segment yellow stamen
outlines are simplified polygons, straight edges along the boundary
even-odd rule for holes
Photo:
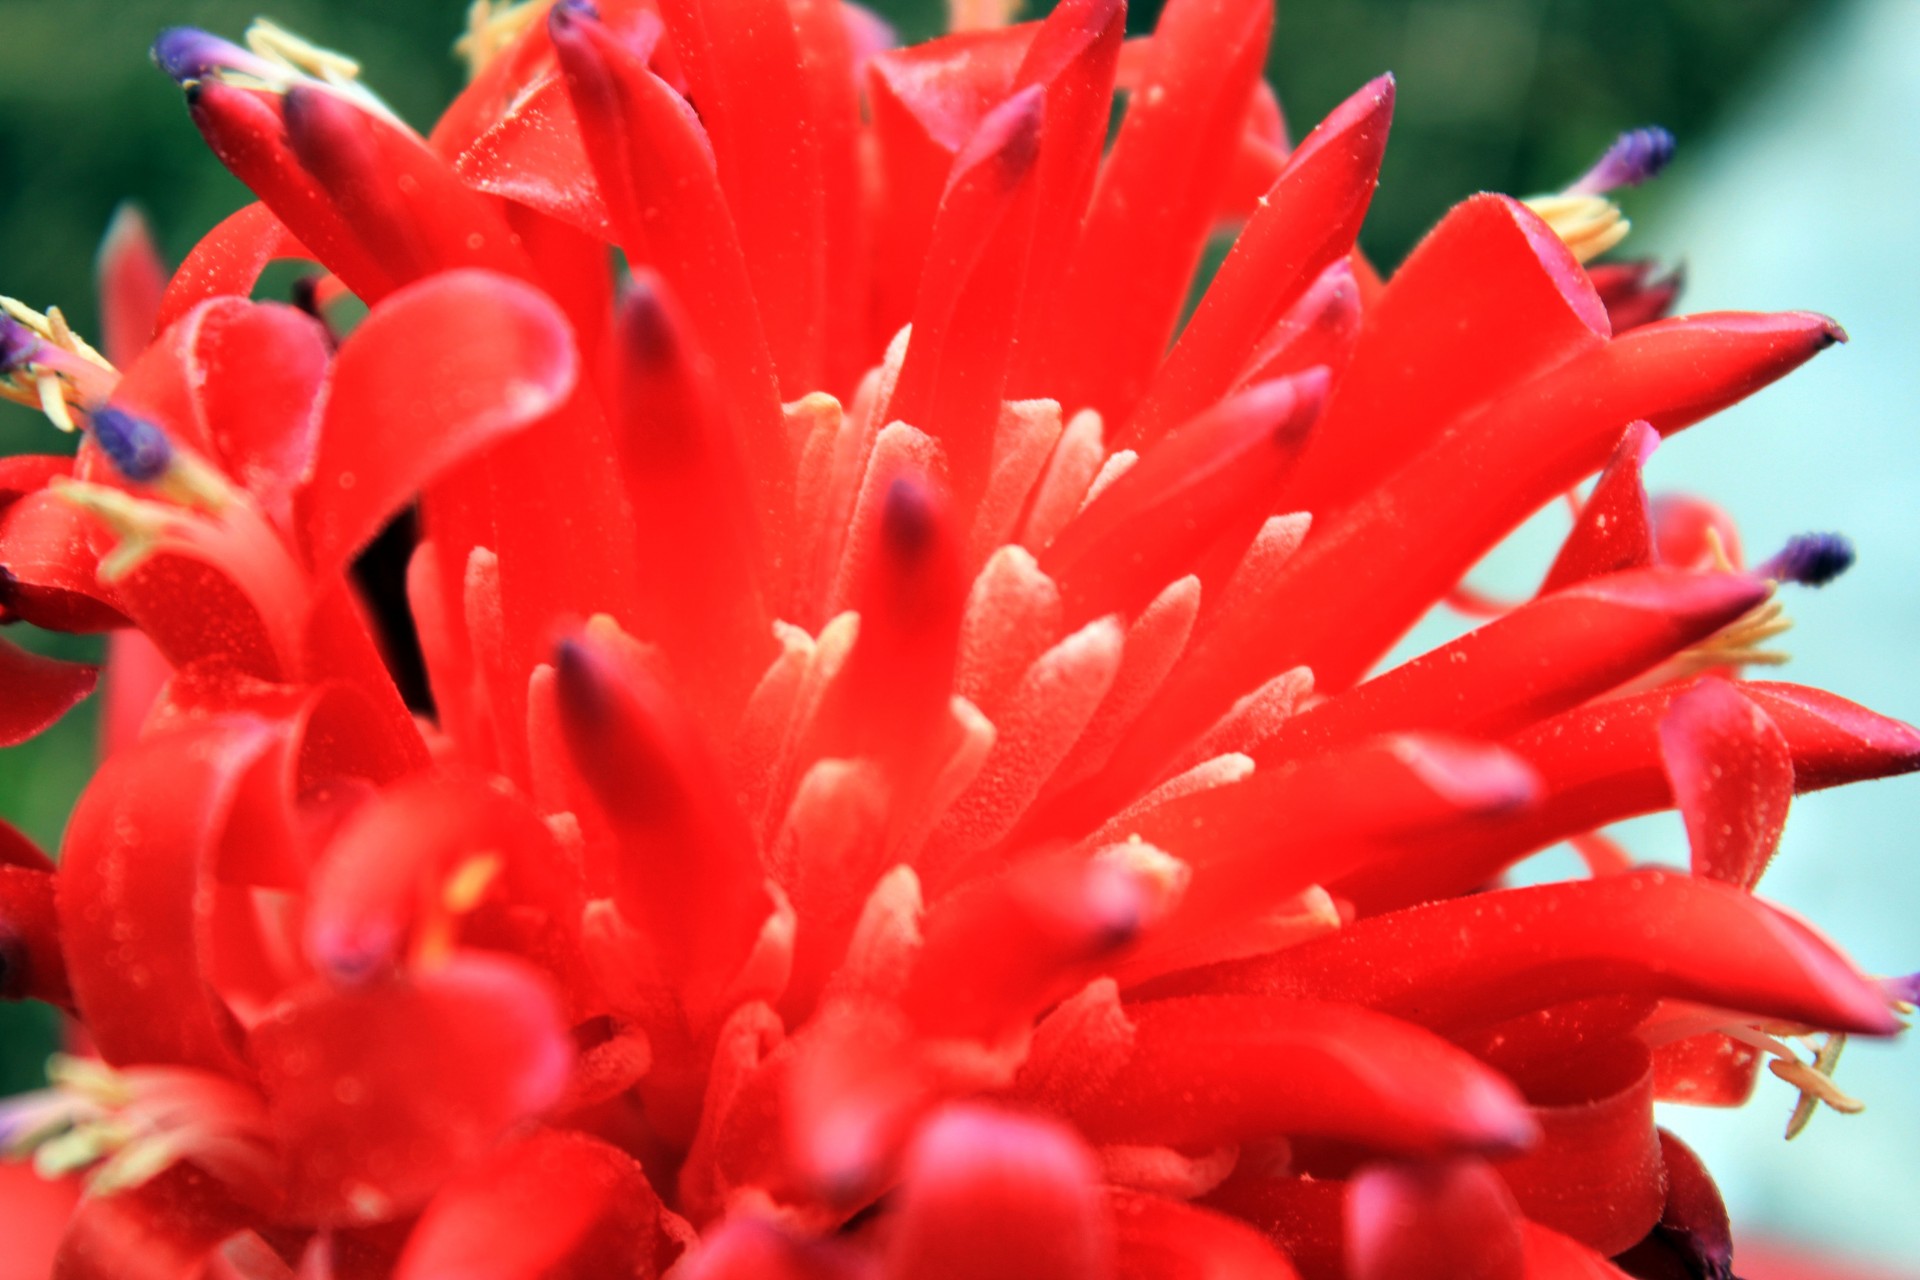
[[[1785,1137],[1790,1141],[1804,1130],[1820,1102],[1843,1114],[1857,1114],[1865,1109],[1865,1104],[1841,1091],[1832,1079],[1847,1038],[1844,1034],[1833,1033],[1827,1035],[1817,1049],[1811,1063],[1802,1062],[1796,1058],[1771,1060],[1768,1065],[1771,1072],[1800,1090],[1800,1096],[1786,1126]]]
[[[1618,206],[1604,196],[1559,194],[1529,198],[1524,203],[1545,221],[1567,246],[1577,260],[1584,264],[1619,244],[1628,234],[1630,225]]]
[[[470,79],[476,77],[542,17],[550,6],[552,0],[474,0],[467,10],[467,30],[454,44],[454,53],[468,63]]]
[[[330,84],[343,85],[358,79],[361,68],[357,61],[343,54],[317,45],[264,18],[256,18],[245,33],[245,44],[255,54]]]
[[[435,967],[445,962],[455,951],[460,920],[479,907],[504,870],[504,858],[497,852],[489,851],[473,855],[457,865],[441,884],[423,912],[412,951],[412,962],[417,967]]]
[[[117,372],[111,362],[84,340],[71,328],[58,307],[50,307],[47,313],[40,313],[16,299],[0,294],[0,310],[58,348],[88,361],[109,373]]]
[[[183,517],[178,508],[139,498],[110,487],[56,477],[49,488],[62,499],[94,515],[109,527],[120,544],[100,562],[99,577],[110,584],[138,566],[178,524]]]

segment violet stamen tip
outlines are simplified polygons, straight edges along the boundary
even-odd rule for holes
[[[1811,533],[1792,536],[1781,550],[1756,570],[1759,576],[1779,581],[1814,587],[1825,586],[1849,569],[1856,560],[1856,551],[1850,539],[1840,533]]]

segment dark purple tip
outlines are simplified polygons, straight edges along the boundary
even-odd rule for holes
[[[1881,979],[1880,984],[1889,1000],[1912,1005],[1920,1005],[1920,972],[1907,975]]]
[[[622,352],[637,368],[650,371],[670,368],[680,358],[681,340],[670,304],[663,294],[664,285],[652,271],[643,269],[634,275],[619,303],[618,324]]]
[[[110,406],[104,406],[93,411],[90,416],[92,436],[123,476],[136,483],[150,483],[164,475],[172,464],[173,449],[165,434],[152,423]]]
[[[917,560],[932,544],[936,536],[939,518],[938,500],[927,484],[914,477],[902,476],[894,479],[888,488],[882,515],[882,535],[886,546],[902,559]]]
[[[151,47],[151,58],[159,68],[178,83],[184,85],[201,80],[221,71],[253,68],[262,61],[247,50],[199,29],[187,27],[173,27],[162,31]]]
[[[27,950],[12,930],[0,923],[0,1000],[11,1001],[22,999],[27,989]],[[5,1133],[0,1131],[0,1145],[5,1145]]]
[[[1756,570],[1757,575],[1778,581],[1816,587],[1824,586],[1845,572],[1856,560],[1855,548],[1846,536],[1835,533],[1799,534],[1789,539],[1785,547]]]
[[[556,0],[549,10],[548,18],[550,29],[563,30],[581,22],[598,22],[601,17],[598,7],[592,0]]]
[[[43,340],[28,327],[6,316],[0,316],[0,375],[10,374],[36,359],[43,346]]]
[[[1574,194],[1598,195],[1623,187],[1636,186],[1657,176],[1672,159],[1675,149],[1675,140],[1672,134],[1660,126],[1647,126],[1624,132],[1588,171],[1568,190]]]

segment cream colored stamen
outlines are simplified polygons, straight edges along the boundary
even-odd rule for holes
[[[467,10],[467,30],[454,44],[454,53],[468,63],[469,79],[477,77],[496,59],[524,35],[547,12],[552,0],[520,0],[516,3],[499,0],[474,0]]]
[[[1620,243],[1629,234],[1630,224],[1618,206],[1602,195],[1558,194],[1528,198],[1524,203],[1545,221],[1581,263],[1587,263]]]

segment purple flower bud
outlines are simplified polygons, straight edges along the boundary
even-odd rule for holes
[[[1849,539],[1838,533],[1799,534],[1789,539],[1785,547],[1756,570],[1759,575],[1779,581],[1814,587],[1823,586],[1842,574],[1855,562],[1855,550]]]
[[[172,465],[173,449],[165,434],[155,424],[110,406],[104,406],[93,411],[90,416],[92,436],[123,476],[136,483],[149,483],[161,477]]]
[[[1585,195],[1600,195],[1622,187],[1636,186],[1658,175],[1671,160],[1675,149],[1675,140],[1672,134],[1660,126],[1648,126],[1624,132],[1582,177],[1568,189],[1568,194]]]
[[[6,316],[0,316],[0,375],[10,374],[39,357],[44,341],[28,327]]]
[[[246,49],[197,28],[174,27],[161,31],[150,50],[152,61],[173,80],[182,85],[208,78],[220,71],[238,70],[259,73],[266,65],[263,60]]]

